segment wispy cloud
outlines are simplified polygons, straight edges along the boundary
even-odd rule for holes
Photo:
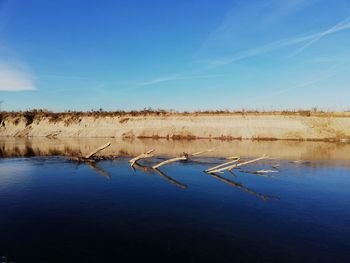
[[[161,77],[146,81],[137,83],[136,86],[145,86],[162,83],[165,82],[180,80],[188,80],[199,79],[214,78],[222,76],[222,74],[218,74],[198,75],[192,75],[178,74],[174,74],[174,75],[163,77]]]
[[[133,80],[123,81],[116,81],[100,83],[95,87],[98,89],[102,89],[107,87],[111,88],[112,87],[119,92],[129,92],[133,90],[136,90],[146,86],[150,86],[162,83],[167,82],[182,80],[204,79],[213,78],[224,76],[224,74],[216,74],[196,75],[188,73],[177,73],[172,75],[167,76],[163,76],[148,80],[140,81]]]
[[[350,29],[350,17],[347,18],[326,30],[320,32],[302,36],[298,36],[293,38],[281,40],[265,45],[243,51],[238,53],[231,57],[213,60],[201,61],[207,63],[209,68],[213,68],[226,65],[245,59],[258,56],[281,48],[296,45],[304,42],[308,42],[296,52],[299,53],[306,49],[309,46],[318,41],[324,37],[338,32]]]
[[[8,92],[23,91],[36,90],[33,77],[29,72],[24,69],[20,67],[16,67],[7,63],[1,63],[0,61],[0,91],[10,91]]]
[[[260,21],[258,22],[264,26],[273,24],[277,23],[286,18],[298,12],[299,11],[304,9],[317,3],[320,0],[282,0],[284,1],[278,0],[269,0],[271,1],[266,1],[267,4],[264,9],[262,14],[260,15],[262,16]]]
[[[281,23],[282,20],[286,20],[293,14],[317,2],[319,0],[266,0],[264,1],[235,1],[232,8],[227,12],[221,22],[207,37],[198,51],[196,55],[200,56],[201,53],[205,53],[208,48],[230,48],[237,45],[237,39],[242,37],[247,38],[247,32],[250,32],[252,36],[260,35],[265,33],[267,28],[274,28],[276,24]],[[260,29],[264,28],[263,33]]]
[[[291,54],[291,56],[297,55],[313,44],[319,41],[326,36],[334,33],[340,31],[345,30],[350,28],[350,16],[338,23],[332,27],[324,31],[319,33],[316,35],[309,41],[301,47]]]

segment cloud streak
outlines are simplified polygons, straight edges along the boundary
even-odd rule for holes
[[[0,63],[0,91],[16,92],[17,91],[25,91],[36,90],[36,88],[34,84],[33,76],[29,73],[23,69],[17,68],[7,64],[8,63]]]
[[[320,40],[326,36],[342,31],[350,29],[350,16],[328,29],[317,33],[307,35],[279,41],[262,46],[251,49],[238,53],[232,57],[223,59],[213,60],[207,61],[209,68],[213,68],[230,64],[245,59],[258,56],[281,48],[296,45],[304,42],[308,42],[295,52],[293,54],[295,55],[301,52],[316,42]]]
[[[224,74],[216,74],[196,75],[188,73],[177,73],[172,75],[155,78],[150,80],[142,81],[121,81],[123,82],[118,81],[116,82],[102,83],[97,86],[98,90],[107,86],[115,86],[118,91],[126,91],[130,92],[130,91],[139,89],[143,87],[150,86],[162,83],[180,80],[184,80],[205,79],[214,78],[224,76]]]
[[[207,37],[195,55],[199,57],[202,52],[206,52],[208,48],[232,48],[233,43],[237,44],[237,38],[249,38],[245,32],[249,32],[254,36],[263,36],[260,28],[270,28],[288,19],[291,15],[316,3],[319,0],[266,0],[264,1],[235,1],[232,8],[226,14],[221,22]]]
[[[332,27],[318,34],[308,42],[300,48],[290,55],[292,56],[296,55],[300,53],[313,44],[319,41],[326,36],[337,32],[340,31],[345,30],[350,28],[350,16],[338,23]]]
[[[214,78],[222,76],[222,74],[201,75],[191,75],[175,74],[175,75],[164,77],[157,78],[147,81],[141,82],[136,84],[136,86],[145,86],[162,83],[165,82],[180,80],[188,80],[199,79]]]

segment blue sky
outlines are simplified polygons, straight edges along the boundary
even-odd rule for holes
[[[350,110],[350,0],[211,0],[166,0],[90,1],[0,0],[0,100],[4,101],[2,108],[8,110],[24,110],[34,108],[45,108],[53,111],[102,109],[111,110],[123,109],[128,110],[149,107],[182,110],[231,109],[255,109],[264,110],[295,109],[316,107],[327,110]]]

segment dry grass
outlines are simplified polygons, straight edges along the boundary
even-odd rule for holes
[[[315,109],[309,110],[294,110],[272,111],[244,110],[237,111],[221,110],[201,110],[189,112],[186,111],[182,112],[171,110],[146,108],[138,111],[125,111],[121,110],[113,111],[104,111],[101,109],[97,111],[75,111],[55,112],[47,111],[49,110],[38,109],[23,111],[0,112],[0,125],[5,120],[9,118],[18,123],[20,119],[25,119],[26,125],[30,125],[35,121],[39,121],[47,117],[50,122],[55,122],[64,121],[67,126],[71,123],[80,121],[82,117],[104,118],[107,117],[121,117],[120,123],[128,122],[129,118],[127,117],[166,116],[202,116],[233,115],[252,116],[271,115],[298,116],[311,117],[309,116],[322,117],[350,117],[350,112],[328,112]]]

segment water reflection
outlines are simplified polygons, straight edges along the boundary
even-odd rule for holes
[[[274,197],[262,194],[255,191],[244,186],[243,184],[235,182],[231,180],[216,174],[212,174],[208,173],[208,175],[212,176],[212,177],[217,179],[223,182],[239,189],[243,191],[253,195],[259,198],[264,201],[270,200],[273,199],[277,200],[279,199],[278,197]]]
[[[136,169],[145,173],[149,173],[152,174],[156,173],[166,180],[170,183],[178,187],[183,189],[187,189],[188,187],[187,185],[167,175],[159,169],[154,169],[151,167],[143,165],[137,162],[135,162],[133,166],[130,167],[134,170]],[[251,194],[265,201],[266,201],[273,198],[273,199],[277,199],[279,198],[272,197],[265,195],[259,193],[255,191],[244,186],[243,184],[235,182],[224,177],[220,176],[216,174],[207,174],[221,181],[239,189]],[[208,163],[202,160],[202,161],[191,160],[191,162],[203,164],[208,164]],[[236,177],[236,175],[231,171],[228,172],[233,176]]]
[[[153,174],[156,173],[160,176],[166,180],[170,183],[178,187],[183,189],[187,189],[187,185],[180,182],[167,175],[163,172],[158,169],[154,169],[150,167],[142,165],[136,162],[132,167],[132,169],[136,169],[141,171],[145,173]]]
[[[169,176],[168,176],[163,172],[158,169],[154,169],[161,177],[165,179],[169,182],[183,189],[187,189],[187,185],[184,184],[174,179]]]
[[[68,156],[76,156],[85,155],[109,141],[112,143],[111,147],[103,151],[103,154],[117,156],[136,156],[147,151],[147,149],[155,149],[155,155],[160,156],[178,156],[185,152],[191,153],[213,148],[216,150],[202,155],[205,157],[226,157],[235,155],[249,157],[266,155],[294,161],[327,160],[347,161],[343,164],[349,166],[350,156],[350,144],[341,144],[322,142],[304,142],[282,141],[250,141],[246,140],[240,141],[225,141],[201,139],[199,140],[187,140],[145,139],[125,140],[110,138],[68,138],[64,139],[34,138],[0,138],[0,157],[20,157],[43,156],[61,155]]]
[[[149,166],[143,165],[137,162],[135,162],[133,166],[129,166],[134,172],[137,170],[143,173],[153,174],[157,174],[168,182],[182,189],[188,189],[188,186],[184,183],[177,180],[166,174],[159,169],[154,169]],[[277,200],[280,198],[274,197],[262,194],[251,189],[247,187],[240,183],[231,180],[217,174],[210,174],[204,173],[227,184],[234,187],[239,189],[245,192],[253,195],[259,198],[264,201],[267,201],[272,199]],[[109,181],[113,177],[106,171],[93,162],[86,162],[85,164],[90,168],[96,172],[103,177],[107,178]],[[243,173],[247,173],[258,174],[257,172],[239,171]],[[235,173],[229,170],[231,176],[238,177]],[[205,163],[204,161],[200,161],[200,163]]]
[[[126,261],[141,261],[148,257],[160,262],[170,258],[177,262],[347,262],[350,236],[349,221],[350,180],[348,168],[316,165],[319,161],[293,162],[286,160],[268,161],[252,165],[241,170],[237,169],[231,174],[206,174],[201,172],[214,164],[223,162],[223,158],[201,157],[198,162],[176,163],[157,171],[149,167],[161,158],[144,161],[134,166],[135,172],[147,176],[131,176],[132,172],[127,158],[90,163],[82,163],[77,166],[67,158],[55,157],[0,159],[0,205],[1,209],[0,224],[0,256],[5,255],[17,262],[66,262],[114,262],[116,258]],[[280,172],[273,178],[262,178],[244,172],[270,168],[278,164]]]
[[[106,179],[111,180],[112,177],[111,176],[109,173],[100,167],[95,163],[91,162],[86,162],[86,165],[93,170],[103,177],[108,178]]]
[[[216,150],[208,153],[201,157],[190,161],[198,165],[220,164],[220,159],[229,156],[243,156],[247,157],[265,154],[276,157],[276,160],[266,160],[264,164],[277,171],[279,167],[277,159],[289,159],[291,164],[296,167],[301,166],[316,167],[325,165],[350,167],[350,146],[347,144],[339,144],[319,142],[294,142],[276,141],[268,142],[264,141],[260,142],[254,141],[229,141],[203,140],[186,141],[141,139],[131,140],[123,140],[99,138],[89,139],[75,138],[60,139],[38,138],[0,138],[0,157],[19,157],[50,156],[54,155],[69,156],[85,155],[107,141],[111,141],[113,145],[102,153],[107,155],[128,156],[135,156],[151,148],[156,148],[155,155],[160,156],[174,156],[184,152],[196,152],[211,148],[216,148]],[[188,189],[188,185],[170,176],[163,171],[138,163],[136,163],[132,169],[151,174],[156,174],[170,183],[182,189]],[[217,174],[209,175],[223,182],[253,195],[263,200],[277,199],[257,192],[249,188],[242,184],[226,178]],[[111,174],[96,163],[85,163],[88,167],[101,176],[109,180],[113,177]],[[242,174],[251,174],[266,177],[272,177],[271,175],[247,168],[239,171]],[[232,178],[238,176],[231,171]],[[312,160],[322,160],[322,162],[316,162]]]

